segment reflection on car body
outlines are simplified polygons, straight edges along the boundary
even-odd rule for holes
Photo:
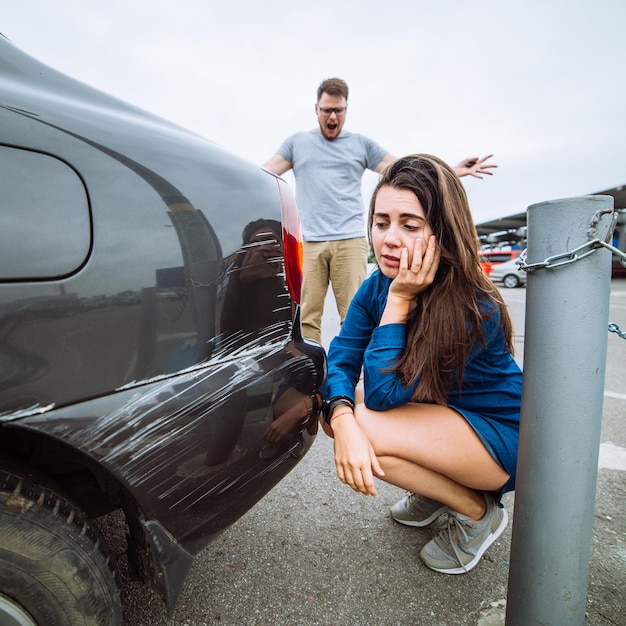
[[[265,495],[307,452],[317,431],[317,392],[325,377],[325,351],[301,338],[298,306],[301,280],[301,239],[295,200],[286,182],[186,131],[77,82],[28,57],[0,35],[0,419],[0,617],[24,610],[37,623],[56,623],[55,605],[72,615],[93,610],[97,623],[118,624],[122,610],[105,549],[101,549],[92,519],[121,508],[128,522],[129,560],[137,575],[156,589],[172,609],[194,555]],[[30,556],[14,545],[16,536],[42,526],[45,537],[63,536],[49,545],[49,565],[61,579],[70,566],[53,556],[62,552],[81,563],[76,569],[90,601],[46,588],[43,574],[29,593],[22,572]]]

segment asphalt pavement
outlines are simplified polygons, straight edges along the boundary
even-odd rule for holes
[[[168,617],[159,599],[142,585],[128,581],[124,570],[123,525],[119,517],[111,516],[104,523],[114,551],[118,551],[125,614],[128,626],[265,626],[422,626],[504,626],[512,523],[469,574],[453,576],[432,572],[419,561],[419,551],[445,523],[445,515],[428,529],[416,529],[399,525],[390,518],[388,510],[405,492],[380,481],[378,498],[358,496],[336,479],[331,441],[321,431],[310,451],[294,470],[258,504],[202,552],[194,562],[174,614]],[[603,417],[585,626],[624,626],[626,622],[626,520],[626,341],[619,334],[607,332],[608,350]],[[525,289],[502,289],[515,327],[517,358],[523,360]],[[612,281],[610,321],[626,331],[626,278]],[[332,299],[328,299],[324,321],[324,344],[328,343],[340,325]],[[503,498],[511,520],[514,513],[514,492]],[[561,624],[569,624],[565,615]]]

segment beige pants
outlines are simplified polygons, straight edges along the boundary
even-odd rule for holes
[[[340,319],[343,322],[352,298],[366,276],[368,247],[365,237],[321,242],[304,242],[304,270],[302,292],[302,327],[304,337],[322,344],[321,323],[329,282],[331,283]]]

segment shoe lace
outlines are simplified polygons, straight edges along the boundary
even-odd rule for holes
[[[408,497],[407,504],[407,508],[415,515],[424,515],[426,510],[424,507],[424,501],[423,497],[415,493],[411,493]]]
[[[468,544],[470,539],[465,526],[462,521],[457,518],[455,514],[449,514],[447,526],[445,530],[436,537],[437,542],[441,548],[454,555],[460,565],[466,573],[468,572],[461,556],[461,552],[458,545]]]

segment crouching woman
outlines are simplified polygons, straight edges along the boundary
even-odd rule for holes
[[[440,159],[429,155],[414,155],[398,159],[385,171],[372,196],[368,222],[370,242],[378,266],[356,294],[338,335],[329,346],[324,429],[334,440],[334,454],[338,478],[359,493],[376,496],[375,476],[411,493],[391,508],[392,516],[400,523],[423,528],[447,511],[448,526],[421,549],[420,558],[433,570],[453,574],[469,572],[508,525],[506,510],[500,505],[501,494],[514,489],[518,443],[522,374],[513,357],[512,323],[500,294],[480,268],[478,238],[464,189],[456,173]]]

